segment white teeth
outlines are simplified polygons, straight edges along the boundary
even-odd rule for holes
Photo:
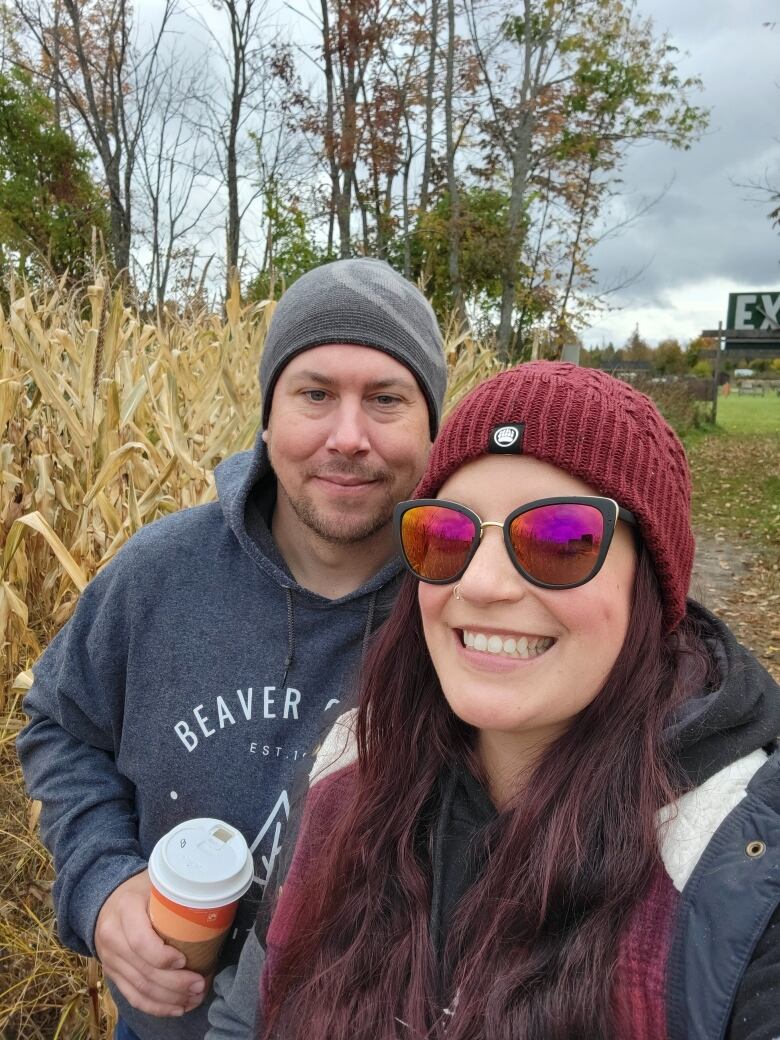
[[[483,652],[494,654],[501,654],[515,658],[530,659],[541,655],[552,646],[555,640],[549,637],[510,637],[504,638],[495,634],[489,635],[468,630],[463,630],[462,637],[464,646]]]

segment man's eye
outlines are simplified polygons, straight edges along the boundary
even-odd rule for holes
[[[310,390],[303,391],[305,397],[312,402],[317,403],[324,401],[327,395],[325,391],[320,389],[314,389]]]
[[[400,398],[396,396],[388,394],[382,394],[376,396],[374,400],[379,405],[383,407],[391,407],[400,403]]]

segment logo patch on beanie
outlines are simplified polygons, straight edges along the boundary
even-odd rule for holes
[[[494,428],[490,433],[487,450],[490,453],[505,454],[509,453],[516,454],[522,454],[524,423],[506,424]]]

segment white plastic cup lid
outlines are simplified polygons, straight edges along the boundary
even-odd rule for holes
[[[223,906],[240,898],[249,888],[253,880],[254,868],[253,859],[243,835],[229,824],[214,818],[195,818],[179,824],[160,839],[153,848],[149,863],[150,881],[160,893],[173,901],[194,908]]]

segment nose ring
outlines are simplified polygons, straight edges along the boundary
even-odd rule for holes
[[[459,590],[460,587],[458,583],[454,586],[453,593],[454,597],[456,600],[460,600],[461,596]]]

